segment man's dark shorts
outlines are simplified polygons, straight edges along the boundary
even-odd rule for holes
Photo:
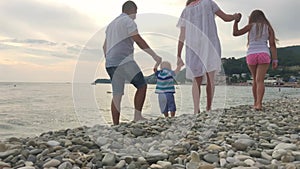
[[[110,67],[106,68],[106,70],[110,77],[112,85],[113,95],[122,95],[124,94],[124,90],[125,82],[129,82],[135,86],[138,89],[146,85],[146,82],[143,74],[138,66],[135,61],[131,61],[116,67]]]

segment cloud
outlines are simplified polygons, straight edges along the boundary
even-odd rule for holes
[[[67,0],[0,0],[0,20],[1,24],[0,31],[0,77],[1,81],[19,79],[18,81],[35,81],[43,81],[50,78],[53,81],[65,79],[69,81],[72,77],[72,73],[75,67],[81,63],[84,77],[88,73],[95,71],[89,69],[97,67],[98,62],[101,68],[100,72],[105,74],[103,54],[101,47],[104,39],[104,28],[109,22],[121,13],[122,2],[118,1],[108,1],[104,3],[98,0],[77,1]],[[138,7],[138,15],[136,20],[140,32],[150,45],[151,47],[165,58],[174,62],[176,52],[178,32],[180,30],[176,27],[176,23],[185,5],[186,0],[136,0]],[[280,46],[286,46],[299,45],[300,39],[300,22],[298,22],[298,8],[300,5],[300,0],[279,1],[269,0],[254,0],[250,1],[244,0],[240,0],[239,2],[227,0],[215,0],[226,13],[231,13],[240,12],[244,15],[239,27],[241,27],[247,24],[250,13],[253,9],[262,9],[269,19],[273,26],[280,41]],[[232,23],[225,23],[216,17],[220,40],[222,45],[222,57],[242,57],[246,52],[246,36],[238,37],[232,37]],[[136,59],[141,64],[141,68],[152,70],[153,63],[151,57],[142,51],[136,49]],[[147,14],[157,14],[152,16],[147,19]],[[47,74],[47,78],[43,77]],[[161,18],[157,17],[159,14]]]
[[[54,41],[71,41],[75,43],[83,42],[91,36],[95,31],[97,27],[94,23],[88,16],[81,13],[65,5],[58,3],[54,3],[32,0],[28,0],[24,1],[20,0],[10,0],[8,1],[0,1],[0,12],[1,10],[0,21],[2,23],[6,23],[1,25],[1,32],[0,36],[9,37],[16,37],[20,39],[46,39]]]
[[[299,45],[300,40],[300,36],[299,32],[300,28],[300,24],[298,16],[299,14],[298,9],[300,5],[300,1],[298,0],[281,1],[267,0],[262,1],[260,0],[254,0],[250,1],[244,0],[240,0],[237,5],[237,1],[230,1],[216,0],[220,8],[226,12],[229,13],[241,12],[243,16],[240,26],[241,27],[247,24],[248,20],[248,17],[253,10],[258,9],[262,10],[272,25],[275,31],[276,35],[280,40],[285,41],[282,45]],[[293,44],[294,40],[289,44],[289,39],[298,39],[298,44]]]
[[[56,59],[52,57],[56,57],[58,59],[76,59],[80,52],[82,48],[82,46],[65,43],[60,43],[37,39],[6,39],[4,40],[0,40],[0,54],[2,53],[3,57],[9,53],[16,53],[9,56],[12,58],[16,57],[15,55],[19,55],[15,59],[20,60],[24,60],[22,61],[28,60],[28,57],[35,57],[35,60],[30,59],[30,61],[36,62],[38,60],[36,59],[43,60],[47,60],[47,62],[43,63],[45,64],[49,63],[48,59]]]

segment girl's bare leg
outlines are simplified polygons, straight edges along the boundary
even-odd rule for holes
[[[255,108],[257,105],[257,88],[256,77],[257,69],[257,65],[248,65],[248,67],[251,73],[253,80],[252,88],[252,92],[254,100],[253,108]]]
[[[257,92],[256,90],[257,98],[256,105],[255,109],[261,110],[262,108],[262,102],[265,91],[264,79],[267,71],[269,67],[269,64],[262,64],[258,65],[256,70],[257,70],[256,76]]]

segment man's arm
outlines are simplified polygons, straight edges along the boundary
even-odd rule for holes
[[[137,31],[131,34],[133,35],[131,37],[140,48],[150,55],[151,55],[154,60],[158,63],[162,62],[161,61],[161,57],[158,56],[149,46],[143,38],[139,35]]]
[[[104,55],[106,58],[106,38],[103,45],[103,49]]]

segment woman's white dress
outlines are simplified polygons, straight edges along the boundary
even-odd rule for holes
[[[185,27],[186,30],[185,35],[186,39],[185,43],[186,47],[186,66],[187,70],[186,77],[189,79],[205,75],[205,73],[213,71],[221,71],[221,51],[220,42],[218,37],[216,24],[215,21],[215,12],[220,9],[214,1],[210,0],[200,0],[196,3],[188,6],[184,9],[178,22],[177,27]]]

